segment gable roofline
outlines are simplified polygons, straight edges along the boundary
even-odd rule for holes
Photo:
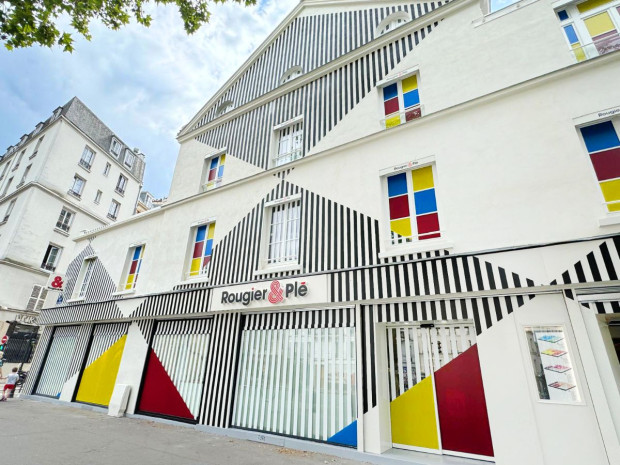
[[[300,0],[299,2],[235,72],[199,110],[190,121],[181,128],[176,137],[178,141],[187,138],[188,134],[193,133],[199,128],[193,128],[202,117],[230,88],[248,69],[255,61],[290,24],[295,17],[304,10],[311,7],[340,6],[358,6],[367,8],[376,5],[381,5],[381,2],[374,0]],[[393,0],[391,4],[427,3],[434,0]],[[454,0],[444,0],[445,4],[451,4]],[[376,38],[368,43],[376,42]]]
[[[372,50],[392,42],[397,38],[408,34],[428,24],[439,21],[448,15],[460,10],[467,5],[476,0],[447,0],[439,7],[391,31],[376,38],[293,80],[281,85],[234,109],[222,116],[209,121],[197,128],[192,128],[215,98],[219,98],[228,87],[224,85],[218,92],[203,108],[194,118],[177,136],[177,142],[182,143],[191,139],[204,132],[227,123],[245,113],[261,106],[273,100],[289,93],[293,90],[308,84],[320,77],[340,67],[344,64],[363,56]]]

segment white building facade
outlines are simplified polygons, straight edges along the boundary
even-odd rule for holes
[[[620,104],[619,1],[558,2],[525,0],[509,5],[457,0],[450,2],[301,2],[179,134],[180,150],[168,202],[160,208],[76,238],[77,253],[67,267],[64,302],[41,310],[40,323],[46,325],[26,390],[34,395],[103,406],[129,386],[128,412],[194,423],[200,428],[241,431],[258,440],[284,443],[294,438],[353,448],[363,453],[388,455],[403,449],[414,463],[436,463],[430,454],[471,458],[505,464],[612,464],[620,462],[620,364],[618,356],[620,309]],[[97,265],[103,272],[96,278],[88,271]]]
[[[4,356],[5,363],[27,362],[29,341],[24,341],[14,328],[33,324],[47,297],[50,275],[67,267],[73,257],[75,243],[71,237],[85,230],[92,230],[131,216],[134,211],[144,172],[144,156],[130,148],[78,99],[74,97],[66,104],[56,109],[50,117],[36,125],[33,131],[25,135],[0,158],[0,277],[0,320],[2,324],[0,336],[7,334],[9,339]],[[37,328],[31,328],[35,341]]]

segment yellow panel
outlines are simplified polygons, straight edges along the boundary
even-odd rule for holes
[[[220,165],[224,165],[226,156],[225,154],[222,154],[220,158]]]
[[[133,283],[134,282],[135,274],[130,274],[128,276],[126,284],[129,285]]]
[[[215,223],[210,223],[209,226],[208,230],[207,239],[213,239],[214,235],[214,233]]]
[[[385,120],[387,121],[385,121],[386,128],[390,128],[396,126],[398,126],[400,123],[400,115],[398,115]]]
[[[432,168],[432,166],[429,166],[412,171],[413,188],[414,192],[427,189],[434,187]]]
[[[132,284],[128,284],[125,286],[125,290],[129,290],[133,288],[133,285]]]
[[[201,258],[194,258],[196,259],[192,259],[190,271],[190,275],[196,274],[200,270]]]
[[[612,20],[607,12],[602,13],[598,14],[584,20],[584,22],[592,38],[605,33],[611,31],[615,30]]]
[[[428,377],[423,380],[392,401],[390,405],[392,437],[392,443],[432,449],[439,448],[432,377]]]
[[[410,218],[405,218],[401,219],[390,221],[390,227],[392,231],[400,235],[400,236],[409,237],[412,235]]]
[[[582,47],[580,43],[577,43],[572,45],[576,59],[580,62],[585,60],[586,56]]]
[[[620,200],[620,178],[615,180],[602,182],[600,184],[603,195],[606,202],[610,202],[613,201]]]
[[[594,9],[598,7],[612,2],[612,0],[589,0],[587,1],[577,5],[577,8],[581,14],[582,13]]]
[[[620,203],[614,203],[612,204],[608,204],[607,207],[608,207],[608,211],[612,212],[619,211],[620,211]]]
[[[126,335],[124,335],[107,350],[84,370],[76,397],[76,401],[106,406],[108,405],[112,395],[126,340]]]
[[[414,75],[407,78],[402,81],[402,89],[403,93],[405,93],[418,88],[417,79],[417,77],[418,76]]]

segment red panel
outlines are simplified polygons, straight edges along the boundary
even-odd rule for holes
[[[478,354],[477,345],[474,345],[435,373],[437,404],[441,432],[442,446],[445,450],[488,456],[494,456]]]
[[[133,260],[131,264],[129,274],[135,274],[136,268],[137,268],[138,260]]]
[[[396,219],[408,217],[410,216],[408,197],[406,194],[401,196],[395,197],[389,199],[389,203],[390,219]]]
[[[430,214],[422,215],[416,217],[417,226],[418,230],[418,235],[426,233],[434,232],[439,231],[438,213],[432,213]]]
[[[202,254],[204,243],[204,241],[199,242],[195,243],[193,255],[193,258],[199,258],[203,255]]]
[[[406,112],[406,121],[410,121],[421,117],[421,111],[420,107],[415,108]]]
[[[149,358],[144,383],[138,408],[140,411],[193,420],[195,419],[188,408],[177,389],[168,375],[153,349],[150,349]]]
[[[597,177],[599,181],[611,179],[620,177],[620,147],[612,149],[592,154],[591,153],[591,158]]]
[[[208,181],[213,181],[211,180],[215,179],[216,173],[216,169],[211,169],[209,172],[208,177]]]
[[[441,234],[439,233],[432,233],[434,234],[430,234],[419,237],[420,240],[423,240],[428,239],[441,237]]]
[[[399,107],[398,98],[394,98],[384,102],[384,105],[385,115],[389,115],[391,114],[399,111]]]

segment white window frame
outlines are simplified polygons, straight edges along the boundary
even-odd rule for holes
[[[113,220],[117,220],[121,205],[117,200],[112,199],[108,212],[107,217]],[[112,207],[115,206],[114,210],[114,214]]]
[[[72,186],[69,191],[70,193],[80,199],[83,193],[86,182],[86,180],[80,176],[76,174],[74,176],[74,181]],[[79,179],[80,180],[82,181],[79,192],[76,192],[75,189],[76,183]]]
[[[190,232],[186,255],[186,262],[184,267],[185,273],[184,271],[183,279],[187,281],[194,281],[209,282],[208,274],[211,267],[211,262],[209,263],[207,268],[203,271],[203,265],[205,257],[204,254],[204,249],[202,255],[198,275],[194,276],[190,276],[194,248],[197,229],[202,226],[207,226],[205,237],[205,248],[208,237],[208,231],[211,224],[216,224],[216,220],[215,216],[192,223],[190,226]],[[213,257],[213,252],[212,250],[211,261]],[[215,244],[215,237],[213,240],[213,244]]]
[[[386,120],[390,119],[396,116],[396,112],[385,116],[384,99],[384,88],[396,83],[398,96],[400,121],[399,125],[407,122],[406,117],[407,112],[412,111],[419,107],[420,111],[420,118],[424,117],[424,107],[422,103],[421,86],[421,79],[419,67],[416,65],[397,74],[389,77],[377,83],[378,97],[379,115],[382,115],[380,122],[383,129],[386,129]],[[416,76],[418,88],[419,104],[406,108],[404,107],[404,97],[402,87],[402,81],[414,75]]]
[[[82,153],[81,157],[78,163],[81,167],[85,168],[89,172],[92,167],[95,157],[96,152],[88,146],[85,146]]]
[[[15,163],[12,169],[13,171],[17,170],[21,163],[23,156],[25,155],[26,149],[23,149],[20,153],[16,158]]]
[[[37,135],[35,134],[39,133],[42,128],[44,124],[41,122],[37,124],[33,132],[32,131],[32,136]]]
[[[29,158],[31,159],[35,157],[38,153],[40,147],[45,136],[41,136],[37,141],[36,145],[35,145],[33,153],[31,154]]]
[[[135,161],[136,154],[130,149],[128,147],[125,151],[125,155],[124,162],[125,166],[131,169],[133,168]]]
[[[106,177],[108,177],[110,172],[111,166],[112,165],[108,162],[107,161],[104,169],[103,174]]]
[[[110,146],[110,153],[117,158],[119,157],[122,151],[123,146],[117,138],[113,137],[112,138]]]
[[[300,159],[304,157],[304,127],[303,114],[273,127],[272,157],[270,161],[271,168],[279,167]],[[290,145],[288,149],[283,149],[283,141],[290,141]],[[299,143],[298,147],[295,147],[294,143]]]
[[[56,223],[56,228],[65,232],[68,233],[74,220],[75,216],[75,212],[63,206],[59,215],[59,217]]]
[[[20,186],[24,184],[29,173],[32,167],[32,164],[30,164],[25,169],[19,184],[17,185]]]
[[[0,194],[0,197],[4,197],[7,193],[14,178],[15,177],[9,177],[7,181],[3,191],[1,196]]]
[[[390,32],[398,28],[411,21],[411,17],[410,14],[403,10],[392,13],[382,20],[377,27],[375,35],[377,37]]]
[[[96,195],[93,203],[100,204],[101,199],[102,195],[102,191],[101,190],[97,190]]]
[[[41,265],[41,269],[48,271],[54,272],[58,265],[60,258],[62,254],[63,248],[53,243],[49,243],[44,255]],[[48,251],[51,248],[56,248],[57,250],[56,254],[52,262],[50,262],[49,257]]]
[[[141,263],[143,262],[144,252],[146,241],[130,244],[128,250],[120,281],[117,288],[117,292],[116,292],[111,295],[117,295],[132,294],[136,292],[136,286],[138,280],[134,279],[131,289],[125,289],[131,266],[133,260],[133,256],[136,248],[140,246],[143,247],[137,268],[137,273],[139,278],[141,271]]]
[[[226,100],[219,105],[216,110],[216,117],[219,117],[227,113],[233,109],[234,107],[232,100]]]
[[[4,168],[1,175],[0,176],[0,181],[2,181],[5,177],[8,171],[10,164],[9,162],[5,162],[4,167]]]
[[[128,178],[122,174],[119,174],[119,177],[115,188],[115,192],[123,196],[125,194],[128,182]]]
[[[10,201],[10,202],[5,213],[5,215],[2,221],[2,223],[3,223],[7,222],[11,215],[17,200],[16,198],[15,198]]]
[[[303,69],[301,66],[297,65],[291,67],[284,72],[280,80],[281,85],[291,81],[303,75]]]
[[[214,189],[220,186],[223,180],[223,176],[218,176],[220,167],[222,166],[221,161],[221,156],[225,155],[227,159],[227,148],[224,148],[214,153],[205,156],[204,160],[202,180],[201,188],[203,192]],[[218,164],[216,168],[216,176],[214,180],[210,181],[208,179],[210,168],[211,161],[215,158],[218,158]]]
[[[454,244],[446,238],[445,220],[442,214],[443,210],[439,193],[441,188],[438,181],[436,161],[434,156],[423,157],[381,170],[379,173],[381,180],[382,210],[382,226],[379,230],[381,249],[378,258],[387,258],[425,251],[440,250],[448,250],[453,248]],[[408,197],[412,230],[412,240],[399,243],[393,243],[390,225],[388,186],[387,179],[391,176],[403,173],[410,173],[414,170],[427,167],[432,165],[435,194],[440,231],[440,237],[420,240],[417,235],[417,225],[415,221],[415,204],[413,194],[411,175],[407,175]]]
[[[84,300],[93,274],[97,257],[96,255],[85,257],[82,263],[74,291],[71,300]]]
[[[302,218],[301,193],[275,200],[265,203],[264,218],[262,231],[261,264],[261,269],[268,271],[283,271],[291,269],[299,269],[300,261]],[[283,207],[285,212],[281,223],[282,227],[279,237],[283,240],[272,241],[272,235],[274,216],[274,211],[282,211]],[[292,227],[297,229],[297,237],[290,239],[286,239]],[[287,255],[287,250],[291,242],[296,243],[295,249],[293,255]],[[299,215],[295,218],[291,219],[290,214],[295,206]],[[271,251],[276,251],[273,255]]]

